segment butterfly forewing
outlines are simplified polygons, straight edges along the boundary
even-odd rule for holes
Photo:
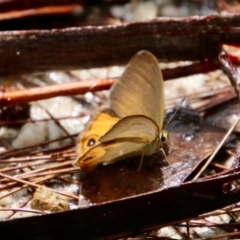
[[[110,94],[110,107],[118,116],[122,118],[131,115],[144,115],[152,119],[158,126],[160,130],[162,129],[164,114],[164,95],[163,88],[164,90],[162,74],[157,60],[150,52],[146,51],[141,51],[132,58],[130,62],[127,66],[123,74],[117,83],[113,87]]]
[[[113,115],[110,110],[106,109],[99,111],[97,115],[90,121],[85,131],[79,135],[79,137],[77,141],[77,152],[78,156],[80,156],[86,151],[93,146],[99,143],[99,138],[105,134],[119,119],[119,118]]]

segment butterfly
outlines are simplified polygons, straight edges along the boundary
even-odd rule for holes
[[[167,133],[162,131],[164,116],[164,84],[162,74],[156,57],[150,52],[144,50],[137,53],[130,61],[121,77],[113,86],[110,92],[109,103],[109,109],[101,111],[90,123],[85,132],[81,134],[78,140],[77,147],[78,158],[75,165],[85,172],[91,171],[99,164],[109,164],[114,162],[120,160],[135,156],[139,156],[150,155],[158,151],[162,148],[163,143],[167,141]]]

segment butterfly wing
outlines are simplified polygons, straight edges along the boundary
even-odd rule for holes
[[[80,156],[75,164],[76,166],[80,167],[83,171],[87,172],[91,171],[99,164],[108,164],[113,163],[116,161],[130,157],[141,155],[142,152],[145,146],[145,143],[132,142],[126,141],[122,142],[116,141],[109,141],[111,142],[101,143],[91,148],[87,151],[81,156]]]
[[[155,122],[151,119],[145,116],[141,115],[132,115],[134,116],[129,116],[125,117],[120,120],[103,136],[98,140],[101,142],[107,142],[120,139],[128,141],[131,139],[131,141],[140,142],[149,143],[155,140],[159,135],[159,129]]]
[[[99,138],[105,134],[119,119],[118,117],[114,116],[112,112],[107,109],[103,109],[105,110],[99,111],[99,112],[89,123],[85,131],[79,135],[77,142],[77,152],[78,156],[80,156],[90,148],[95,145],[99,143]]]
[[[110,96],[110,108],[121,118],[131,115],[144,115],[152,119],[158,126],[161,131],[163,123],[164,115],[164,91],[163,93],[164,85],[162,75],[158,62],[154,55],[149,52],[144,50],[139,52],[131,59],[124,72],[120,79],[116,82],[111,91]]]

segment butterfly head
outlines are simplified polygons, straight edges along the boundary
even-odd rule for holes
[[[160,139],[160,143],[163,144],[167,143],[169,138],[169,133],[166,131],[161,131],[159,139]]]

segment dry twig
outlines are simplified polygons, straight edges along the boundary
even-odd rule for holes
[[[3,58],[0,59],[0,76],[17,74],[38,71],[43,71],[52,69],[59,70],[66,70],[80,68],[98,67],[111,65],[124,64],[137,52],[143,49],[151,51],[161,61],[194,60],[200,60],[217,58],[222,44],[240,44],[240,14],[226,16],[214,15],[201,17],[177,18],[159,18],[153,21],[135,22],[116,26],[88,27],[48,30],[40,30],[5,32],[0,32],[0,51]]]

